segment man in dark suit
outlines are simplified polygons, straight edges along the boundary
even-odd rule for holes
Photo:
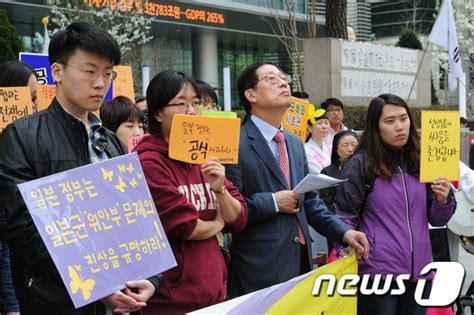
[[[303,145],[299,138],[281,128],[281,117],[291,104],[289,84],[291,78],[273,64],[266,62],[261,62],[249,66],[241,73],[237,85],[240,100],[247,114],[240,132],[239,164],[226,166],[227,178],[235,184],[244,196],[248,206],[248,224],[243,231],[234,235],[231,255],[232,262],[229,286],[229,293],[232,298],[285,281],[311,270],[309,224],[322,234],[336,240],[345,242],[355,248],[359,257],[368,258],[368,244],[365,234],[352,230],[328,210],[325,205],[314,192],[299,195],[291,190],[297,184],[308,174],[308,167]]]

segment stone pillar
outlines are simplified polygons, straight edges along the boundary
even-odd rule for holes
[[[218,88],[218,58],[217,35],[214,30],[203,30],[195,33],[192,38],[192,51],[193,73],[197,79],[207,82],[214,88]]]

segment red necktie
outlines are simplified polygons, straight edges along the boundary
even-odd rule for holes
[[[282,171],[287,182],[289,188],[291,188],[291,182],[289,166],[288,159],[286,152],[286,148],[284,135],[282,131],[279,129],[273,139],[277,144],[278,158],[279,165]],[[304,234],[300,225],[299,224],[298,229],[299,242],[301,245],[305,245],[305,239]]]

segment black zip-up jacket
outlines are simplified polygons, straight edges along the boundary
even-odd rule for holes
[[[85,125],[78,119],[67,113],[55,98],[49,108],[36,114],[21,119],[13,123],[6,128],[0,140],[0,214],[6,222],[1,228],[2,233],[11,249],[12,276],[22,315],[35,314],[105,314],[105,307],[101,302],[93,303],[76,310],[70,298],[50,255],[37,230],[17,187],[18,184],[78,167],[89,164],[88,136]],[[109,158],[115,157],[126,153],[125,148],[114,133],[100,126],[102,135],[99,139],[100,145]],[[149,279],[158,290],[160,280],[158,276]]]

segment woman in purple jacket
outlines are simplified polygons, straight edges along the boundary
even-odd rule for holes
[[[420,138],[408,106],[400,97],[390,94],[382,94],[371,101],[368,110],[366,124],[357,152],[349,161],[342,172],[341,177],[350,179],[339,186],[334,202],[336,210],[351,226],[366,233],[371,250],[370,257],[366,260],[359,260],[359,272],[361,276],[366,274],[370,275],[369,288],[374,284],[374,276],[380,274],[384,280],[393,274],[393,280],[387,293],[383,295],[363,295],[359,293],[358,302],[358,314],[425,314],[426,310],[415,302],[414,295],[417,279],[430,277],[430,275],[420,275],[421,269],[432,261],[431,246],[428,228],[428,223],[434,226],[446,225],[454,212],[456,204],[453,196],[450,192],[450,183],[446,178],[440,177],[429,185],[419,182],[420,150]],[[401,295],[390,295],[391,288],[398,288],[394,278],[402,274],[409,274],[409,280],[405,282],[406,292]]]

